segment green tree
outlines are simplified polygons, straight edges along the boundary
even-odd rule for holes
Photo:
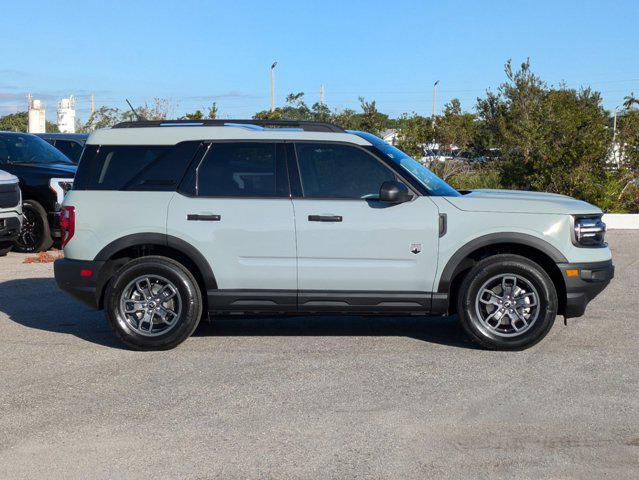
[[[132,119],[132,112],[123,112],[116,107],[101,106],[92,113],[85,124],[84,124],[79,128],[79,132],[87,133],[97,129],[108,128],[120,122],[127,121]]]
[[[450,151],[455,147],[461,150],[474,150],[473,145],[476,135],[476,115],[462,111],[460,101],[455,98],[445,105],[443,115],[438,117],[435,122],[434,135],[435,140],[440,144],[440,148]]]
[[[363,112],[358,116],[359,120],[358,129],[378,135],[388,127],[389,116],[378,111],[375,101],[366,101],[363,97],[359,97],[360,105]]]
[[[634,108],[635,105],[639,106],[639,100],[636,96],[635,98],[634,92],[631,92],[630,95],[626,96],[624,99],[623,105],[626,110],[630,110],[630,109]]]
[[[501,152],[499,167],[503,185],[508,187],[546,191],[566,194],[597,204],[605,204],[606,188],[601,179],[606,173],[606,156],[610,139],[609,131],[606,127],[607,115],[601,104],[600,94],[587,89],[550,88],[531,71],[529,60],[524,62],[518,71],[514,71],[510,61],[505,66],[507,81],[500,86],[497,94],[489,94],[486,99],[478,99],[477,112]]]
[[[612,148],[618,148],[619,165],[616,173],[617,187],[617,191],[610,190],[615,196],[612,200],[614,203],[613,207],[615,210],[639,213],[639,109],[632,108],[623,113],[618,120],[618,132],[616,138],[616,144]]]
[[[432,140],[433,130],[432,119],[429,117],[424,117],[414,113],[411,115],[404,114],[396,123],[398,143],[397,147],[416,159],[422,158],[425,153],[424,145],[428,143]]]

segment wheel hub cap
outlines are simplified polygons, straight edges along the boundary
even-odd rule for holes
[[[521,335],[530,329],[538,318],[539,312],[539,296],[537,291],[530,281],[519,275],[513,274],[503,274],[491,278],[483,284],[479,290],[475,303],[475,307],[478,318],[482,327],[490,333],[504,337],[512,337]]]
[[[158,336],[166,333],[176,325],[181,312],[182,304],[179,292],[174,284],[165,278],[157,275],[147,275],[138,277],[127,285],[120,298],[120,316],[128,328],[143,336]]]

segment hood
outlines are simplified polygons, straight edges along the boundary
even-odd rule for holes
[[[19,179],[15,176],[9,173],[2,170],[0,170],[0,184],[10,184],[17,183]]]
[[[602,213],[599,208],[588,203],[563,195],[549,193],[512,190],[479,189],[470,192],[460,197],[445,197],[448,201],[461,210],[467,211],[490,212],[548,214],[598,214]]]
[[[53,177],[68,178],[73,178],[77,170],[77,166],[73,164],[66,164],[60,163],[58,164],[30,164],[29,169],[31,172]]]

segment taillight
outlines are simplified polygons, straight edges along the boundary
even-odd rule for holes
[[[61,232],[61,244],[63,248],[70,240],[73,236],[75,232],[75,208],[72,206],[64,206],[61,207],[59,224]]]

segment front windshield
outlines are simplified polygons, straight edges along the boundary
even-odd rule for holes
[[[387,143],[381,139],[369,133],[356,131],[351,131],[355,134],[369,141],[388,158],[407,172],[424,186],[432,196],[452,196],[457,197],[462,195],[426,167],[409,156],[397,148]]]
[[[16,164],[20,163],[33,164],[73,164],[68,158],[58,150],[42,139],[36,136],[27,134],[0,134],[0,164]]]

